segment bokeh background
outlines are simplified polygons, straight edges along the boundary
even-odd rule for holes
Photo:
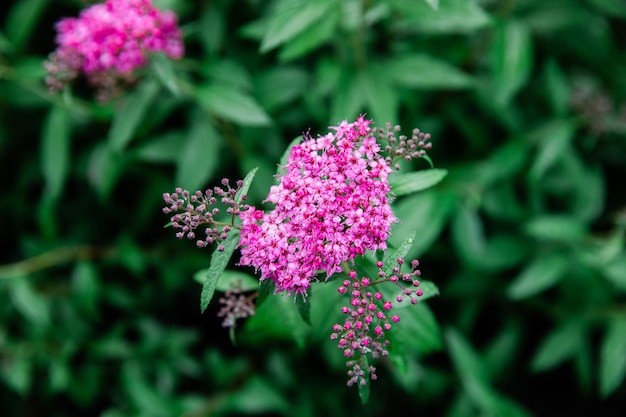
[[[78,13],[89,2],[74,0],[14,0],[0,3],[0,207],[2,251],[0,255],[0,414],[4,416],[121,416],[338,415],[378,416],[393,412],[439,416],[621,416],[626,408],[626,252],[624,248],[626,202],[626,1],[612,0],[153,0],[156,6],[177,12],[184,35],[186,58],[173,63],[156,55],[138,83],[114,100],[100,104],[84,81],[57,95],[47,93],[42,63],[54,49],[55,21]],[[408,133],[414,126],[433,135],[432,161],[450,174],[433,189],[397,199],[395,209],[403,223],[395,228],[392,245],[417,232],[410,256],[420,258],[423,277],[437,284],[441,295],[421,304],[414,328],[405,327],[407,358],[402,364],[381,361],[367,407],[361,405],[356,388],[347,388],[341,353],[328,340],[326,330],[265,312],[237,328],[235,345],[217,315],[218,304],[199,314],[200,287],[193,274],[209,265],[210,251],[175,239],[162,212],[162,195],[178,185],[191,189],[211,187],[223,177],[238,179],[259,166],[249,201],[260,203],[272,183],[276,165],[288,144],[302,132],[327,133],[327,127],[363,113],[380,125],[399,122]],[[428,168],[423,160],[408,168]]]

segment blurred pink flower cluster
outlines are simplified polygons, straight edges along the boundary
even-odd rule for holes
[[[354,123],[342,122],[339,126],[331,127],[335,132],[316,138],[308,137],[301,143],[292,148],[284,174],[279,177],[280,183],[272,187],[266,201],[276,204],[274,209],[266,213],[253,207],[241,213],[241,265],[251,265],[261,271],[261,280],[269,278],[274,281],[276,291],[305,295],[310,283],[319,270],[325,270],[327,277],[341,270],[340,264],[368,250],[386,249],[386,243],[392,223],[397,221],[389,205],[388,196],[389,191],[388,176],[391,168],[380,153],[380,149],[369,125],[372,121],[359,117]]]
[[[45,64],[49,74],[46,81],[52,90],[62,89],[66,83],[83,73],[91,84],[101,90],[112,89],[123,83],[133,82],[135,76],[134,71],[146,65],[149,53],[160,52],[173,59],[181,58],[184,53],[182,34],[177,24],[177,17],[172,11],[162,11],[154,7],[150,0],[108,0],[103,3],[93,5],[83,10],[78,18],[64,18],[56,24],[57,33],[56,41],[59,47]]]

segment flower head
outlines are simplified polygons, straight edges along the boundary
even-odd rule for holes
[[[278,176],[279,183],[271,188],[266,200],[274,204],[274,209],[266,213],[252,207],[241,213],[242,225],[240,246],[242,255],[240,264],[253,266],[261,271],[261,279],[273,279],[277,292],[304,294],[318,271],[324,270],[327,277],[341,270],[340,263],[350,260],[368,250],[386,249],[386,241],[389,236],[391,224],[397,221],[389,205],[389,192],[388,175],[391,170],[383,156],[370,127],[371,121],[360,116],[353,124],[346,121],[330,128],[336,132],[315,138],[309,136],[292,148],[283,174]]]
[[[148,53],[161,52],[173,59],[181,58],[184,52],[181,32],[177,25],[177,16],[172,12],[159,10],[152,5],[151,0],[108,0],[104,3],[93,5],[83,10],[78,18],[64,18],[56,24],[57,34],[56,40],[58,47],[45,64],[49,74],[46,81],[52,90],[58,90],[81,73],[85,75],[88,81],[102,92],[110,91],[119,85],[133,81],[136,69],[146,65]]]

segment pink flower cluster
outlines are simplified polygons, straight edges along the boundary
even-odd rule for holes
[[[276,291],[306,295],[310,282],[320,270],[324,270],[327,277],[341,270],[340,264],[370,250],[385,249],[391,225],[397,221],[389,205],[388,175],[391,169],[380,152],[380,148],[370,128],[371,121],[360,116],[354,123],[343,121],[339,126],[331,127],[335,132],[316,138],[308,137],[301,143],[292,148],[284,174],[279,176],[280,183],[272,187],[266,201],[274,203],[274,209],[267,213],[251,207],[241,213],[241,265],[250,265],[261,271],[261,279],[273,279]]]
[[[173,59],[182,58],[184,51],[181,32],[177,25],[177,16],[172,12],[159,10],[153,6],[150,0],[108,0],[104,3],[93,5],[83,10],[78,18],[66,18],[58,22],[56,26],[58,33],[56,41],[59,46],[45,66],[50,74],[46,81],[52,89],[58,89],[82,72],[86,75],[89,82],[100,88],[107,88],[119,82],[132,80],[134,70],[144,66],[147,61],[147,54],[151,52],[161,52]]]

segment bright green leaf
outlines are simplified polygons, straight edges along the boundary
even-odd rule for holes
[[[212,177],[216,171],[221,158],[220,156],[223,140],[222,136],[213,125],[209,117],[200,111],[194,113],[188,134],[185,142],[181,145],[182,149],[178,155],[177,168],[175,179],[175,183],[185,189],[194,190],[203,188]]]
[[[579,320],[572,319],[550,332],[538,348],[532,360],[531,366],[534,371],[538,372],[550,369],[558,365],[564,361],[574,356],[578,351],[578,347],[584,337],[585,331],[585,323]]]
[[[16,309],[27,319],[37,326],[46,327],[50,322],[50,312],[48,300],[37,293],[29,281],[27,276],[18,275],[12,278],[9,282],[8,286],[12,302]]]
[[[524,231],[529,235],[542,240],[549,240],[567,242],[572,242],[581,239],[584,235],[586,231],[585,225],[578,219],[570,216],[562,215],[545,215],[534,218],[523,225]]]
[[[249,189],[251,185],[258,170],[258,168],[253,168],[245,177],[242,186],[235,196],[235,202],[238,204],[243,201],[243,196],[247,195]]]
[[[271,119],[259,104],[249,95],[239,90],[225,85],[214,84],[200,85],[194,93],[200,105],[210,112],[225,119],[242,125],[257,126],[265,126],[271,124]]]
[[[429,4],[424,1],[386,0],[397,12],[400,17],[407,20],[407,30],[425,33],[439,34],[460,33],[465,33],[479,29],[490,23],[489,15],[473,0],[439,0],[439,6],[436,10]]]
[[[390,184],[392,192],[397,196],[405,195],[424,190],[437,184],[443,180],[448,173],[448,171],[444,169],[430,169],[404,174],[400,174],[390,177]]]
[[[402,55],[395,57],[384,66],[388,77],[391,77],[392,81],[404,87],[426,90],[447,89],[461,89],[471,87],[474,83],[473,79],[468,75],[448,63],[430,55],[422,54],[413,54],[409,55]]]
[[[538,151],[530,171],[530,177],[536,181],[540,180],[551,166],[562,157],[565,149],[571,141],[575,132],[575,127],[572,123],[565,121],[556,121],[542,127],[542,128],[533,133],[533,138],[538,141]]]
[[[45,122],[42,136],[41,153],[41,164],[43,176],[46,184],[46,192],[52,200],[58,199],[62,192],[67,177],[69,172],[70,154],[70,140],[71,124],[69,113],[65,108],[58,106],[53,106]]]
[[[554,285],[564,276],[568,269],[569,265],[569,260],[562,254],[539,254],[513,282],[509,287],[507,291],[509,297],[517,300],[533,296],[549,288]]]
[[[322,20],[328,12],[330,8],[336,6],[334,0],[321,0],[312,2],[307,0],[280,0],[276,5],[274,10],[270,17],[270,21],[260,47],[261,52],[266,52],[284,43],[300,33],[305,31],[319,20]]]
[[[201,312],[204,312],[209,304],[223,272],[227,266],[239,241],[239,235],[238,230],[234,229],[230,231],[226,240],[222,242],[224,248],[223,252],[215,249],[211,257],[211,263],[202,288],[201,297],[201,305],[200,303]]]
[[[326,13],[324,17],[318,21],[306,30],[299,33],[287,41],[280,51],[278,55],[279,60],[284,62],[296,59],[306,55],[332,39],[337,32],[341,16],[339,8],[332,8]]]
[[[224,270],[215,290],[223,292],[237,288],[243,291],[250,291],[257,290],[260,284],[258,278],[252,276],[244,272],[233,270]],[[201,278],[202,282],[209,270],[202,270],[193,277],[202,274]],[[207,272],[203,274],[202,272]]]
[[[394,250],[388,249],[387,250],[383,259],[383,269],[386,275],[389,276],[392,274],[392,268],[398,266],[398,259],[405,257],[411,248],[414,242],[416,232],[413,233],[406,237],[398,247]]]
[[[181,94],[180,88],[177,80],[172,61],[162,53],[151,55],[150,62],[151,68],[159,82],[174,95],[177,96]]]
[[[433,8],[433,10],[437,10],[439,6],[439,0],[424,0],[425,2]]]
[[[533,53],[532,40],[528,29],[520,22],[510,20],[497,25],[492,50],[492,64],[494,96],[495,102],[502,106],[506,106],[513,97],[526,83],[531,73],[533,62]]]
[[[120,151],[124,149],[132,139],[139,125],[145,116],[150,105],[157,96],[159,91],[159,84],[151,80],[146,80],[140,84],[137,89],[125,97],[122,105],[118,111],[116,111],[108,137],[108,141],[113,151]]]
[[[600,354],[600,391],[602,395],[606,397],[616,390],[623,381],[626,374],[626,320],[622,319],[617,319],[610,322],[606,333],[602,342]]]

